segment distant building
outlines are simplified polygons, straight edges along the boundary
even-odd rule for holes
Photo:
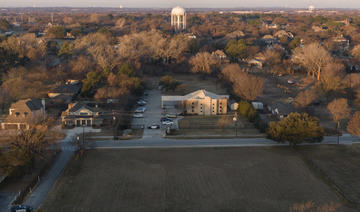
[[[186,17],[186,13],[184,9],[178,6],[174,8],[173,8],[171,12],[171,26],[177,31],[181,31],[186,29],[186,23],[187,25]]]
[[[227,55],[221,50],[217,50],[213,52],[210,54],[214,57],[213,58],[220,60],[222,62],[226,61],[227,59]]]
[[[102,113],[98,107],[93,108],[84,103],[76,102],[77,103],[72,103],[68,105],[68,109],[62,113],[61,117],[62,119],[62,125],[66,127],[83,126],[98,126],[102,125],[103,121]]]
[[[5,120],[1,123],[1,129],[5,130],[6,129],[18,129],[16,130],[25,129],[29,129],[31,124],[33,120],[39,117],[44,117],[45,113],[45,100],[31,99],[26,99],[24,100],[19,100],[18,102],[14,103],[10,106],[9,113],[9,114]]]
[[[227,114],[227,107],[229,96],[227,95],[218,95],[211,92],[204,90],[199,90],[184,96],[162,96],[162,103],[161,101],[162,108],[177,108],[183,110],[186,114],[195,115],[212,115]]]

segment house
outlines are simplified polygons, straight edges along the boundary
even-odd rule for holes
[[[217,59],[221,61],[222,62],[228,62],[227,58],[228,59],[226,54],[222,51],[221,50],[217,50],[211,53],[211,54],[214,59]]]
[[[101,112],[99,108],[97,107],[93,108],[84,103],[76,102],[77,103],[72,103],[68,105],[68,109],[62,113],[61,117],[62,119],[62,125],[66,127],[83,126],[98,126],[102,125],[103,121],[103,117]]]
[[[161,104],[162,108],[177,108],[181,110],[187,114],[196,115],[212,115],[227,114],[227,107],[229,96],[227,95],[218,95],[214,93],[203,90],[199,90],[184,96],[162,96]]]
[[[263,36],[261,40],[267,45],[270,46],[277,43],[277,39],[271,35],[267,35]]]
[[[293,39],[294,37],[294,35],[290,32],[286,32],[285,30],[281,30],[277,32],[273,35],[279,39],[283,38],[284,37],[288,38],[289,39]]]
[[[81,86],[80,82],[77,80],[67,80],[65,84],[62,83],[50,92],[49,91],[48,95],[50,98],[54,98],[62,95],[63,96],[69,97],[73,98],[80,92]]]
[[[350,46],[350,40],[346,38],[345,38],[343,34],[341,34],[337,36],[333,38],[332,37],[332,41],[337,44],[337,46],[343,50],[348,50]]]
[[[18,129],[16,130],[25,129],[29,129],[31,124],[37,117],[43,118],[45,114],[45,100],[31,99],[27,99],[23,100],[19,100],[18,102],[14,103],[11,105],[9,110],[9,114],[5,120],[1,123],[1,129],[5,130],[10,129]]]
[[[231,39],[238,39],[244,37],[245,37],[245,33],[243,31],[237,30],[235,31],[234,31],[226,35],[226,38]]]
[[[247,61],[248,66],[252,66],[256,67],[260,69],[263,67],[264,63],[264,61],[260,59],[256,58],[252,59]]]

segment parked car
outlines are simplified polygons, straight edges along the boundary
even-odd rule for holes
[[[177,115],[175,114],[166,114],[166,117],[169,118],[177,118]]]
[[[173,121],[173,119],[166,117],[162,117],[160,120],[160,122],[167,121]]]
[[[173,125],[174,123],[175,122],[168,120],[166,120],[161,123],[164,125]]]
[[[143,113],[134,113],[133,116],[133,118],[143,118],[144,117]]]
[[[289,83],[287,84],[295,84],[295,81],[294,80],[290,80],[290,78],[287,82]]]
[[[15,205],[17,206],[12,206],[10,210],[10,212],[32,212],[33,210],[30,206],[20,205]]]
[[[153,124],[149,126],[148,129],[159,129],[160,127],[161,126],[157,124]]]
[[[147,102],[145,100],[141,99],[137,101],[137,104],[141,106],[143,106],[147,104]]]
[[[144,113],[146,111],[146,107],[138,107],[135,111],[135,113]]]

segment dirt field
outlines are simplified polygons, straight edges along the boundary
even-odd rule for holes
[[[84,158],[72,161],[51,193],[43,206],[44,211],[52,212],[63,211],[71,212],[92,211],[124,211],[128,212],[135,211],[153,212],[202,211],[206,212],[219,211],[227,212],[238,211],[274,211],[278,212],[289,211],[289,207],[296,203],[312,200],[317,204],[321,204],[333,202],[340,203],[341,201],[332,190],[309,170],[301,158],[287,148],[229,148],[225,149],[181,149],[115,150],[111,151],[99,150],[92,150],[86,153]],[[337,211],[355,211],[343,206]]]

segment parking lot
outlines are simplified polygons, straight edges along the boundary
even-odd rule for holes
[[[144,126],[144,132],[143,137],[161,137],[162,131],[161,133],[161,129],[148,129],[149,126],[153,124],[160,125],[161,125],[160,120],[162,111],[161,106],[161,91],[156,89],[155,89],[147,91],[148,95],[143,98],[147,101],[147,104],[143,106],[146,107],[143,118],[133,118],[132,122],[132,126],[140,126],[140,125]]]

